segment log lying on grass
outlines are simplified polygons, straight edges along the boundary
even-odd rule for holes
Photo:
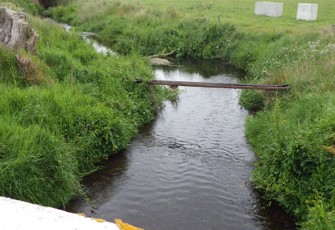
[[[30,52],[35,52],[36,43],[38,39],[38,35],[36,31],[29,27],[27,20],[26,22],[26,17],[25,13],[21,12],[17,12],[10,9],[4,7],[0,7],[0,43],[9,48],[14,49],[24,49]]]

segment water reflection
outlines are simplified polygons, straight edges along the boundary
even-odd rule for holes
[[[111,158],[102,164],[102,169],[88,177],[84,181],[91,203],[87,203],[81,199],[72,202],[69,210],[75,212],[83,212],[89,216],[97,217],[112,221],[116,218],[120,218],[128,222],[146,229],[166,230],[173,229],[295,229],[292,220],[279,209],[273,206],[269,208],[260,201],[259,196],[255,193],[250,185],[250,173],[254,159],[254,155],[248,145],[244,135],[244,123],[246,112],[238,105],[239,91],[232,89],[182,88],[178,103],[166,102],[164,108],[153,123],[144,128],[133,142],[127,151]],[[232,67],[223,64],[197,63],[178,63],[181,67],[160,68],[156,69],[156,77],[160,79],[236,83],[241,72]]]
[[[178,60],[173,63],[180,68],[183,72],[191,74],[198,74],[202,77],[204,78],[208,78],[219,75],[219,74],[223,74],[226,76],[232,76],[236,78],[240,79],[244,77],[244,71],[237,69],[233,66],[228,64],[221,60],[209,60],[189,59],[186,59],[182,60]],[[160,69],[162,69],[166,72],[168,72],[174,68],[169,67],[163,68],[165,67],[160,67]]]

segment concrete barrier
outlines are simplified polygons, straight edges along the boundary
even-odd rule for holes
[[[283,3],[271,2],[256,2],[255,5],[255,12],[254,10],[255,15],[264,15],[270,17],[281,17],[283,13]]]
[[[60,210],[48,207],[41,206],[3,197],[0,197],[0,230],[20,230],[24,229],[45,230],[82,230],[121,230],[113,223],[107,222],[101,219],[93,219],[70,213]]]
[[[297,20],[300,20],[313,21],[317,20],[318,6],[318,4],[300,3],[298,5],[297,16]]]

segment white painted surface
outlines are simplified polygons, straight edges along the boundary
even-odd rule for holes
[[[256,2],[255,5],[255,12],[254,10],[255,15],[264,15],[270,17],[281,17],[283,13],[283,3],[273,2]]]
[[[255,3],[255,7],[254,14],[257,15],[265,15],[266,3],[267,2],[257,2]]]
[[[318,4],[300,3],[298,5],[297,16],[297,20],[302,20],[313,21],[317,20],[318,6]]]
[[[3,197],[0,197],[0,230],[23,230],[27,229],[40,230],[119,230],[119,228],[113,223],[106,222],[100,223],[95,220],[78,215],[52,208],[46,207],[41,206],[7,198]]]

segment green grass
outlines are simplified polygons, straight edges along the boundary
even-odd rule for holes
[[[176,50],[177,57],[187,57],[225,60],[246,71],[246,81],[254,83],[289,84],[291,89],[285,93],[272,93],[242,92],[241,105],[260,110],[257,114],[248,118],[246,125],[246,134],[258,158],[253,175],[253,184],[269,199],[276,200],[289,212],[296,216],[303,229],[333,229],[335,220],[334,210],[335,204],[334,158],[335,150],[334,122],[335,112],[334,102],[335,50],[335,40],[332,29],[335,5],[326,0],[312,1],[319,4],[318,20],[314,22],[295,21],[298,0],[284,0],[284,14],[282,18],[272,18],[253,15],[254,3],[246,0],[216,0],[204,3],[196,0],[178,1],[158,1],[150,0],[136,1],[100,0],[92,1],[74,0],[66,4],[47,10],[44,14],[77,26],[78,30],[96,32],[99,40],[110,45],[116,51],[127,56],[103,57],[95,53],[92,48],[74,34],[69,35],[34,18],[31,23],[39,30],[41,37],[35,57],[35,71],[41,75],[39,86],[32,85],[16,68],[14,61],[14,53],[0,47],[1,63],[9,68],[0,67],[3,85],[8,88],[1,91],[4,111],[0,113],[0,118],[10,121],[15,129],[10,139],[24,134],[23,130],[29,130],[33,133],[40,129],[51,147],[57,145],[68,150],[78,164],[78,169],[73,171],[73,177],[78,178],[92,169],[92,163],[126,147],[138,127],[153,118],[154,99],[144,85],[139,87],[132,84],[133,80],[139,76],[148,79],[153,77],[147,61],[140,57]],[[26,140],[38,143],[37,136],[32,135],[35,139]],[[12,149],[4,143],[2,149]],[[22,148],[27,149],[22,142]]]
[[[80,22],[91,20],[95,18],[106,18],[110,15],[116,13],[137,18],[151,17],[158,20],[163,16],[167,15],[167,18],[182,20],[195,19],[201,19],[208,20],[215,23],[220,17],[220,21],[227,23],[232,23],[242,30],[255,33],[270,32],[303,33],[309,30],[315,29],[319,31],[324,30],[331,32],[331,26],[334,22],[335,18],[334,14],[335,6],[327,0],[307,1],[310,3],[316,3],[319,5],[318,16],[318,20],[314,22],[296,21],[297,5],[302,1],[296,0],[285,0],[281,1],[284,5],[283,16],[280,18],[272,18],[254,15],[254,9],[255,1],[243,0],[214,0],[205,2],[197,0],[175,1],[131,0],[120,1],[116,0],[112,1],[101,0],[88,2],[83,0],[74,0],[75,5],[76,15],[80,17]]]
[[[62,140],[45,129],[37,125],[23,126],[17,123],[9,116],[0,115],[0,135],[1,139],[0,144],[0,176],[1,180],[0,185],[0,195],[7,196],[19,199],[27,200],[31,202],[53,206],[57,206],[61,204],[66,204],[70,198],[77,194],[81,190],[79,182],[79,174],[75,156],[73,147]]]
[[[68,33],[58,26],[39,18],[28,15],[29,22],[37,31],[39,35],[36,54],[30,54],[24,51],[12,51],[0,45],[0,195],[45,205],[58,207],[65,204],[74,196],[84,194],[79,182],[83,177],[97,168],[97,163],[122,150],[126,149],[139,128],[153,119],[155,113],[160,107],[163,93],[160,88],[151,89],[145,84],[137,85],[134,80],[140,77],[145,80],[153,79],[153,71],[149,64],[148,60],[137,55],[132,55],[127,57],[117,56],[104,56],[99,54],[76,33]],[[17,67],[14,56],[18,53],[32,61],[28,71],[24,73]]]
[[[19,10],[21,11],[23,10],[30,14],[36,15],[42,12],[42,7],[38,4],[32,2],[34,1],[20,0],[5,0],[1,2],[1,6],[9,7],[15,10]]]
[[[175,1],[165,1],[143,0],[139,3],[162,9],[167,8],[174,8],[178,10],[182,16],[191,17],[206,17],[215,22],[219,16],[221,21],[234,24],[240,29],[246,30],[250,32],[272,32],[301,31],[308,30],[312,28],[316,28],[318,29],[332,25],[335,18],[334,14],[332,13],[335,9],[335,6],[326,0],[320,0],[308,1],[308,3],[315,3],[319,4],[318,21],[314,22],[310,22],[296,21],[297,5],[302,2],[298,0],[290,0],[276,1],[284,4],[283,16],[280,18],[272,18],[254,15],[254,9],[255,1],[243,0],[214,0],[205,2],[197,0]],[[129,2],[136,2],[134,1],[126,1]]]

